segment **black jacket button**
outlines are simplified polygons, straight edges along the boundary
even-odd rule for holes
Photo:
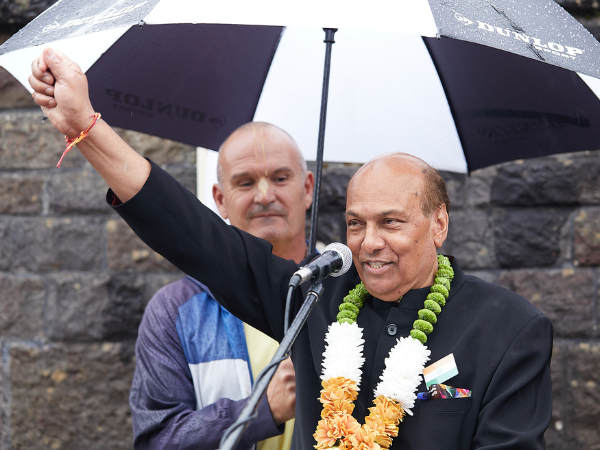
[[[389,324],[388,326],[387,324],[387,334],[391,336],[392,336],[396,335],[397,331],[397,325],[393,324]]]

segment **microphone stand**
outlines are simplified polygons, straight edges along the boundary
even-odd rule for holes
[[[311,286],[302,305],[285,335],[284,336],[276,352],[268,366],[261,372],[257,379],[248,401],[242,410],[239,417],[233,425],[227,429],[221,439],[219,449],[222,450],[231,450],[235,448],[239,442],[243,433],[247,427],[249,422],[255,418],[258,405],[266,390],[280,362],[286,358],[302,327],[306,321],[312,309],[323,293],[322,283],[319,281]]]

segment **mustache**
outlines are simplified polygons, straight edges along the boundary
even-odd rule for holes
[[[249,211],[247,215],[248,218],[253,218],[260,215],[269,214],[274,214],[283,216],[287,216],[287,212],[284,208],[279,205],[271,204],[264,205],[260,204],[255,204]]]

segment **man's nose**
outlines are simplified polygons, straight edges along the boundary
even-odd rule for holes
[[[364,251],[371,254],[385,247],[385,241],[382,237],[379,229],[374,225],[367,224],[365,231],[364,238],[362,242],[362,247]]]
[[[269,181],[265,178],[261,178],[259,182],[256,187],[255,192],[254,202],[261,204],[267,204],[271,203],[275,201],[275,190]]]

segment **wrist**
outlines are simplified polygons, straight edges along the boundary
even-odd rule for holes
[[[59,169],[62,161],[68,152],[76,145],[82,141],[88,136],[90,131],[97,123],[101,117],[101,113],[95,113],[90,116],[91,122],[82,131],[72,137],[67,134],[65,136],[66,148],[56,166]]]
[[[89,126],[91,122],[94,118],[95,112],[91,107],[89,110],[87,108],[85,113],[79,114],[71,120],[70,128],[65,135],[68,139],[73,139],[77,137]]]

